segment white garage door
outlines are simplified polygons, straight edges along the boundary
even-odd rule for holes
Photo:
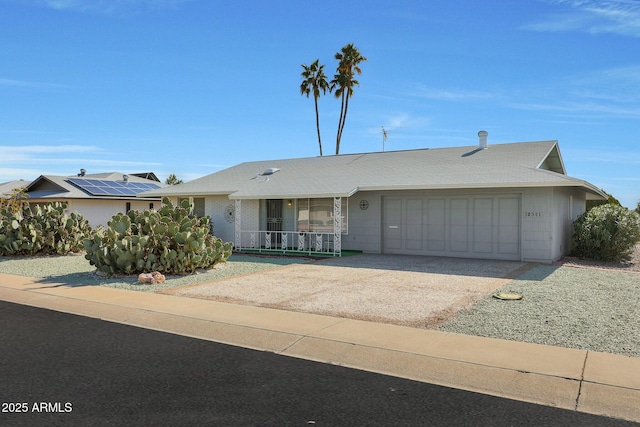
[[[497,259],[520,260],[520,195],[483,195],[481,196],[439,197],[408,196],[402,197],[385,197],[383,201],[383,249],[384,253],[431,255]]]

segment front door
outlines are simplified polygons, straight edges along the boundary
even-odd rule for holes
[[[273,232],[275,233],[271,233],[271,245],[279,245],[281,241],[281,235],[283,219],[283,199],[268,199],[266,202],[266,209],[267,213],[266,218],[266,223],[267,231]]]

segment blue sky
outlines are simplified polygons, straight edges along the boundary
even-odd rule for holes
[[[154,171],[163,181],[171,172],[187,181],[245,161],[318,155],[313,99],[299,95],[301,65],[319,59],[330,78],[335,72],[334,54],[347,43],[354,43],[367,59],[351,100],[340,153],[382,151],[382,125],[388,132],[385,150],[476,145],[478,130],[489,131],[489,144],[558,139],[568,174],[588,181],[616,197],[627,207],[636,207],[640,193],[640,0],[526,0],[334,1],[310,2],[295,0],[0,0],[0,182],[16,179],[31,180],[42,174],[71,175],[84,168],[90,173],[117,171],[128,173]],[[324,153],[334,153],[340,102],[328,93],[319,103]]]

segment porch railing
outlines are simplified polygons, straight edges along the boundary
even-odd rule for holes
[[[234,251],[248,250],[262,252],[274,252],[287,253],[287,252],[312,254],[321,254],[337,256],[341,256],[340,249],[336,250],[334,243],[334,233],[318,232],[276,231],[264,231],[260,230],[252,231],[246,231],[244,230],[240,232],[240,240],[234,247]]]

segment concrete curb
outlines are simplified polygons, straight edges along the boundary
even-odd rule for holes
[[[31,278],[0,274],[0,300],[101,319],[114,322],[281,354],[289,356],[354,368],[518,400],[640,422],[640,358],[487,338],[346,319],[158,294],[145,293],[102,287],[73,287],[62,284],[40,283]]]

